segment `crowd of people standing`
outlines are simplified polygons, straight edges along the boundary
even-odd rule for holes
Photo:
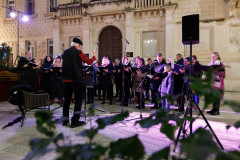
[[[190,67],[190,62],[192,62],[192,77],[201,78],[203,73],[201,65],[194,54],[191,61],[189,57],[183,58],[181,54],[176,54],[176,61],[174,62],[172,58],[164,58],[162,54],[158,53],[154,61],[150,58],[147,59],[147,63],[145,66],[145,60],[140,57],[133,58],[132,62],[128,60],[127,56],[117,59],[112,62],[109,57],[103,57],[101,62],[96,60],[96,54],[94,50],[92,58],[88,58],[81,50],[83,44],[80,39],[74,38],[71,44],[71,47],[63,51],[63,55],[58,55],[54,58],[49,55],[46,56],[41,67],[41,86],[44,91],[50,94],[52,105],[54,98],[58,98],[58,103],[63,103],[63,117],[66,117],[62,125],[69,125],[69,107],[73,98],[75,103],[74,113],[71,122],[71,127],[76,127],[85,123],[83,121],[79,121],[82,103],[83,98],[87,87],[87,103],[92,104],[94,101],[94,96],[98,96],[99,100],[101,100],[104,105],[108,99],[109,106],[113,104],[113,97],[117,98],[121,103],[120,105],[127,107],[132,98],[135,98],[137,104],[136,108],[145,109],[145,100],[150,100],[155,105],[150,109],[163,109],[170,113],[170,103],[166,97],[168,95],[176,97],[177,105],[180,112],[184,111],[185,100],[189,98],[189,94],[199,105],[199,96],[189,89],[189,80],[183,77],[189,75]],[[28,63],[30,62],[35,63],[30,52],[26,52],[24,57],[21,57],[18,63],[18,68],[21,72],[20,84],[29,84],[34,86],[34,71],[37,67]],[[224,89],[224,84],[225,70],[220,71],[216,70],[213,75],[214,79],[213,89]],[[211,61],[208,66],[217,65],[224,67],[223,63],[221,61],[220,56],[217,52],[213,52]],[[214,102],[212,110],[207,113],[214,115],[219,115],[220,99],[218,101]],[[113,84],[115,84],[116,96],[113,95]],[[161,98],[160,103],[156,100]]]

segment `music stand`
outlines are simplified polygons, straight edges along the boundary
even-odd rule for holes
[[[126,40],[128,39],[125,39],[125,44],[124,51],[123,60],[122,65],[123,63],[122,68],[123,66],[122,71],[122,94],[121,107],[122,107],[121,112],[110,112],[113,113],[123,113],[124,111],[123,107],[124,109],[124,83],[125,75],[124,77],[125,67],[125,63],[126,49],[127,44],[128,44],[130,43]]]
[[[139,99],[140,103],[139,107],[140,111],[140,115],[139,118],[135,118],[127,120],[125,121],[129,121],[134,120],[141,118],[140,119],[144,118],[142,116],[142,109],[143,105],[142,107],[142,101],[145,99],[142,99],[142,95],[143,95],[142,91],[143,87],[143,84],[148,76],[151,71],[151,70],[154,65],[154,64],[153,62],[150,68],[147,73],[147,74],[140,83],[139,86],[141,88],[140,95],[140,101]]]
[[[91,65],[85,66],[83,71],[84,71],[85,76],[86,76],[86,72],[89,71],[91,71],[91,66],[93,70],[92,69],[93,75],[93,82],[94,80],[93,85],[94,86],[86,85],[86,81],[84,81],[85,90],[84,97],[85,95],[84,99],[84,103],[85,117],[85,121],[86,123],[86,118],[87,114],[86,116],[87,111],[86,113],[87,109],[87,89],[90,88],[94,89],[95,81],[96,81],[95,78],[95,69],[93,65],[95,64],[95,62]],[[99,108],[94,107],[94,109],[101,112],[105,112],[105,110],[97,109]],[[93,96],[92,94],[93,98],[93,105],[94,103],[94,92],[92,92]],[[104,69],[104,68],[105,67],[101,68]]]

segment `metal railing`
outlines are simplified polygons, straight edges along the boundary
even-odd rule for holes
[[[115,2],[131,2],[131,0],[92,0],[88,3],[91,4],[101,4]]]
[[[60,17],[73,16],[77,16],[82,14],[82,4],[78,4],[80,3],[76,4],[69,4],[61,5],[57,8],[59,8],[60,16]]]
[[[164,1],[166,0],[136,0],[134,1],[135,5],[135,8],[147,8],[152,7],[163,6],[164,5]]]
[[[80,3],[81,5],[82,1],[83,0],[58,0],[58,4],[59,6],[67,4],[75,4]]]

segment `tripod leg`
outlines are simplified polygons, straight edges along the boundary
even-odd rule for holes
[[[25,118],[26,111],[24,111],[24,114],[22,114],[21,127],[23,126]]]
[[[185,123],[185,120],[184,120],[179,129],[175,143],[174,150],[173,148],[173,152],[175,152],[177,145],[179,141],[180,135],[182,131],[184,123]],[[184,114],[184,119],[186,117],[188,113],[187,112],[187,108]]]
[[[50,111],[50,104],[49,107],[49,111],[52,112],[62,107],[63,107],[64,101],[64,97],[62,97],[61,100],[61,104],[57,107]],[[69,109],[70,109],[70,108],[69,107]]]
[[[84,112],[85,110],[84,114],[85,118],[85,123],[86,121],[86,110],[87,96],[87,87],[85,85],[85,89],[84,100]]]
[[[209,128],[212,134],[216,140],[221,149],[224,150],[224,148],[221,143],[220,141],[213,130],[211,126],[204,115],[195,101],[192,103],[194,103],[202,117]]]
[[[191,99],[190,104],[190,117],[192,117],[192,108],[193,104]],[[190,135],[192,135],[192,123],[194,122],[190,121]],[[192,97],[191,98],[192,100]]]

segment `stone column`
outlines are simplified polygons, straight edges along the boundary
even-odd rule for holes
[[[175,43],[175,19],[174,14],[175,6],[169,6],[168,8],[167,6],[165,10],[166,28],[165,36],[166,40],[166,58],[169,57],[175,57],[175,47],[174,49]]]
[[[61,56],[62,52],[62,34],[61,36],[62,30],[62,24],[60,20],[55,20],[54,22],[53,37],[53,57],[54,57],[58,54],[60,54]]]
[[[125,18],[125,26],[126,32],[125,39],[124,39],[123,39],[123,47],[125,47],[125,40],[126,38],[126,41],[127,39],[129,43],[126,47],[126,52],[133,52],[133,58],[134,57],[136,56],[136,53],[134,53],[135,52],[134,48],[135,50],[135,38],[134,23],[134,13],[132,12],[125,12],[126,17]],[[124,38],[124,36],[123,34],[123,38]]]
[[[142,45],[141,41],[142,43],[142,36],[141,32],[137,31],[139,32],[136,32],[136,38],[135,42],[136,46],[134,52],[135,52],[133,56],[133,57],[140,56],[141,57],[142,56],[141,51]]]
[[[82,33],[83,38],[82,36],[83,47],[82,49],[84,53],[89,53],[89,57],[93,56],[92,55],[92,50],[93,52],[92,45],[92,25],[90,17],[83,17],[83,35]]]

